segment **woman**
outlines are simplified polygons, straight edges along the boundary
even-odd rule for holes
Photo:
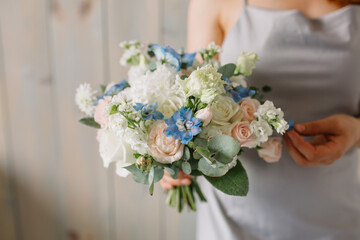
[[[354,147],[360,143],[360,98],[360,7],[345,1],[311,0],[221,0],[192,0],[189,13],[188,38],[189,52],[214,41],[224,48],[220,58],[222,63],[235,62],[237,57],[242,51],[258,53],[260,60],[249,82],[254,86],[271,85],[274,90],[266,96],[284,110],[287,118],[296,121],[295,130],[288,132],[283,139],[287,148],[279,163],[269,164],[259,159],[254,152],[243,154],[241,160],[248,173],[250,182],[250,191],[247,197],[233,197],[216,190],[206,180],[201,183],[209,202],[199,205],[198,214],[198,239],[246,239],[286,240],[327,239],[360,239],[360,194],[359,157]],[[166,174],[161,183],[166,190],[176,185],[185,185],[190,183],[190,179],[183,175],[177,180],[173,180]]]

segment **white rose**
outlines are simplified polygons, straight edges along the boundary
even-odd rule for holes
[[[252,74],[252,70],[255,68],[255,64],[259,59],[256,53],[251,52],[249,53],[245,53],[243,52],[238,58],[236,62],[236,65],[235,74],[241,74],[245,76],[249,76]]]
[[[273,134],[273,131],[270,125],[265,120],[261,119],[257,120],[259,121],[255,121],[251,122],[251,125],[254,131],[255,137],[256,135],[256,140],[260,143],[266,142],[269,139],[267,138]]]
[[[103,159],[104,167],[108,167],[110,163],[115,162],[121,167],[125,167],[135,163],[136,160],[133,155],[136,152],[130,148],[132,147],[124,141],[124,139],[118,137],[110,131],[106,130],[101,130],[99,142],[99,150],[101,158]]]
[[[220,125],[227,125],[232,122],[232,118],[239,112],[239,105],[230,97],[221,95],[211,106],[213,117],[212,119],[213,123]]]
[[[219,135],[226,135],[231,136],[231,126],[230,124],[222,126],[216,125],[212,123],[210,123],[210,124],[203,128],[202,127],[202,131],[199,135],[200,138],[209,139],[211,139]]]

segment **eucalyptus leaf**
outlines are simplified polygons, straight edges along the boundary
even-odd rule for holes
[[[230,63],[225,65],[224,65],[219,68],[218,71],[220,73],[225,77],[229,78],[233,76],[234,74],[235,68],[236,70],[236,65],[232,63]]]
[[[190,151],[188,147],[185,147],[184,150],[183,155],[181,159],[187,161],[190,159],[191,155],[190,156]]]
[[[199,137],[196,137],[194,141],[194,148],[197,148],[195,147],[200,146],[204,148],[207,148],[207,140]]]
[[[171,168],[165,167],[164,169],[171,175],[175,175],[175,171]]]
[[[241,149],[240,144],[237,140],[229,136],[225,135],[219,135],[209,141],[208,146],[209,150],[212,152],[216,152],[215,159],[220,162],[226,164],[231,162],[235,156],[239,153],[240,149]]]
[[[182,171],[186,174],[190,174],[192,169],[191,170],[191,166],[190,163],[185,161],[184,163],[183,161],[181,168],[182,166]]]
[[[209,164],[214,163],[216,162],[216,158],[215,160],[214,157],[216,154],[212,153],[206,148],[199,146],[197,147],[196,148],[196,152],[202,156],[202,158],[206,159],[209,163]]]
[[[198,170],[202,172],[205,175],[211,177],[220,177],[225,175],[228,171],[229,170],[228,166],[219,162],[215,162],[214,165],[216,166],[212,166],[205,158],[201,158],[199,161]]]
[[[228,172],[225,176],[219,177],[209,177],[205,176],[206,179],[216,188],[225,193],[229,195],[238,196],[246,196],[249,190],[249,183],[247,174],[245,170],[240,162],[238,162],[236,166],[228,171]]]
[[[133,178],[136,182],[144,184],[149,184],[149,172],[138,169],[135,165],[136,164],[132,164],[132,165],[125,167],[124,168],[131,172],[133,174]],[[164,169],[161,167],[154,167],[154,181],[155,183],[159,181],[160,181],[163,176],[164,172]]]
[[[102,127],[96,122],[95,122],[94,118],[90,117],[88,118],[83,118],[79,120],[79,122],[90,127],[97,128],[95,129],[99,129]]]

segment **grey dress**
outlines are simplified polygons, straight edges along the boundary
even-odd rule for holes
[[[237,57],[242,51],[258,53],[260,58],[254,73],[248,81],[255,86],[270,85],[273,90],[266,96],[285,111],[286,118],[299,122],[318,120],[336,114],[344,114],[359,116],[360,110],[360,7],[353,5],[342,8],[317,19],[308,19],[300,12],[296,10],[277,11],[247,6],[245,2],[241,15],[223,43],[222,63],[235,62]],[[250,190],[247,197],[235,197],[229,196],[215,189],[202,178],[201,185],[209,202],[199,205],[197,223],[197,240],[231,240],[235,239],[250,240],[256,239],[267,240],[353,240],[360,239],[360,192],[359,157],[356,149],[351,149],[340,159],[331,165],[314,167],[303,167],[296,165],[284,147],[282,160],[278,163],[268,164],[258,157],[256,152],[252,151],[243,154],[241,162],[247,170],[250,182]]]

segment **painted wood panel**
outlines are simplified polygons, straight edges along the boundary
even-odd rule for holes
[[[110,221],[109,190],[111,186],[109,182],[108,171],[104,169],[98,153],[98,145],[96,141],[96,131],[87,127],[80,125],[76,120],[83,116],[74,104],[75,90],[80,83],[87,82],[95,87],[105,82],[103,46],[103,32],[102,1],[98,0],[71,1],[65,0],[53,1],[50,25],[51,31],[50,36],[52,48],[52,57],[51,61],[53,68],[54,92],[56,99],[56,127],[58,132],[57,164],[59,187],[59,209],[62,221],[59,232],[61,239],[110,239],[113,229],[110,228]]]
[[[3,67],[5,71],[4,78],[6,95],[8,123],[6,125],[8,135],[6,137],[9,160],[13,168],[11,177],[14,181],[13,189],[18,217],[16,230],[19,239],[56,239],[56,229],[59,221],[56,217],[56,161],[54,157],[56,136],[53,118],[53,100],[51,78],[51,69],[49,63],[48,46],[47,11],[47,0],[19,0],[17,1],[0,1],[0,17],[1,25],[4,63]]]
[[[118,64],[121,52],[118,45],[121,40],[138,39],[146,43],[154,42],[173,45],[177,48],[185,44],[185,32],[186,24],[181,17],[185,15],[188,1],[142,0],[50,0],[0,0],[0,114],[0,239],[36,239],[40,240],[57,239],[181,239],[194,239],[194,214],[180,215],[165,205],[165,195],[158,184],[153,197],[148,195],[147,187],[134,183],[131,178],[123,179],[114,175],[114,168],[104,169],[98,153],[98,145],[95,139],[96,132],[75,122],[81,115],[74,103],[75,88],[82,82],[88,82],[95,86],[101,83],[116,82],[126,77],[126,70]]]
[[[16,240],[16,227],[15,220],[16,208],[13,195],[12,188],[12,183],[11,178],[12,168],[10,167],[11,161],[10,163],[9,149],[10,149],[8,136],[10,135],[8,126],[9,122],[7,106],[6,99],[5,82],[4,61],[3,46],[2,42],[1,29],[0,30],[0,239]]]

